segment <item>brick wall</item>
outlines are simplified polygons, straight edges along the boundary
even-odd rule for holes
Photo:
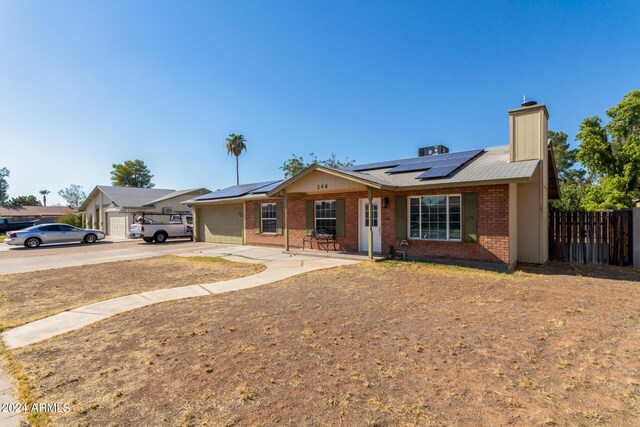
[[[403,192],[388,192],[374,191],[373,196],[377,198],[388,197],[388,208],[380,207],[381,235],[381,245],[383,254],[388,254],[391,246],[399,250],[399,243],[395,237],[395,196],[403,196],[435,195],[442,194],[459,194],[465,192],[477,192],[478,243],[471,243],[440,241],[409,240],[409,247],[402,247],[410,258],[438,258],[509,264],[508,209],[508,185],[484,186]],[[345,237],[336,239],[338,250],[358,251],[358,200],[367,197],[367,192],[351,192],[289,198],[289,240],[291,248],[301,248],[303,239],[306,233],[306,201],[311,200],[322,200],[345,199]],[[245,223],[247,244],[252,245],[279,246],[284,248],[284,235],[262,234],[256,233],[254,227],[254,204],[259,202],[247,202]],[[259,203],[282,201],[282,199],[261,200]]]
[[[357,226],[358,210],[358,199],[367,195],[355,196],[361,193],[339,193],[327,195],[320,195],[304,197],[289,197],[288,204],[289,236],[289,243],[291,248],[303,248],[303,239],[306,234],[306,201],[345,199],[345,236],[336,238],[336,249],[345,251],[358,252],[358,230]],[[269,199],[256,202],[247,202],[245,224],[246,244],[253,245],[279,246],[284,248],[285,242],[284,235],[263,234],[255,232],[254,217],[256,203],[283,202],[283,199]],[[326,248],[323,243],[322,249]],[[314,244],[314,249],[318,247]]]
[[[392,193],[384,193],[383,197],[389,197],[389,207],[383,210],[382,248],[384,253],[388,253],[391,244],[400,251],[399,242],[395,238],[395,196],[411,196],[447,194],[460,194],[466,192],[477,192],[477,221],[478,243],[472,243],[441,241],[409,240],[409,247],[402,247],[409,257],[418,258],[436,258],[453,259],[493,263],[509,264],[509,242],[508,185],[493,185],[433,190]]]

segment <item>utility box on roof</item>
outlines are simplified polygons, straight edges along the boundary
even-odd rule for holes
[[[449,148],[443,145],[432,145],[434,146],[422,147],[424,148],[419,148],[419,156],[422,157],[432,155],[442,154],[447,153],[449,152]]]

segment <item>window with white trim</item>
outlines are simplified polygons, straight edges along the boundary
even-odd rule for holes
[[[276,233],[277,228],[276,203],[261,203],[261,233]]]
[[[319,232],[335,235],[337,227],[336,214],[336,201],[334,200],[315,201],[315,229]]]
[[[461,195],[438,195],[432,196],[410,197],[409,224],[409,235],[411,239],[461,241]]]

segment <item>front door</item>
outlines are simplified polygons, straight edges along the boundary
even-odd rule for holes
[[[369,211],[370,207],[368,199],[359,199],[359,250],[362,252],[368,252],[369,217]],[[381,242],[380,199],[375,197],[372,201],[372,214],[373,220],[372,224],[373,236],[373,252],[377,253],[381,253]]]

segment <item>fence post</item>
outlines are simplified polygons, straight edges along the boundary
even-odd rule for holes
[[[633,252],[631,257],[633,266],[640,269],[640,208],[633,208],[632,211],[632,233],[631,233]]]

